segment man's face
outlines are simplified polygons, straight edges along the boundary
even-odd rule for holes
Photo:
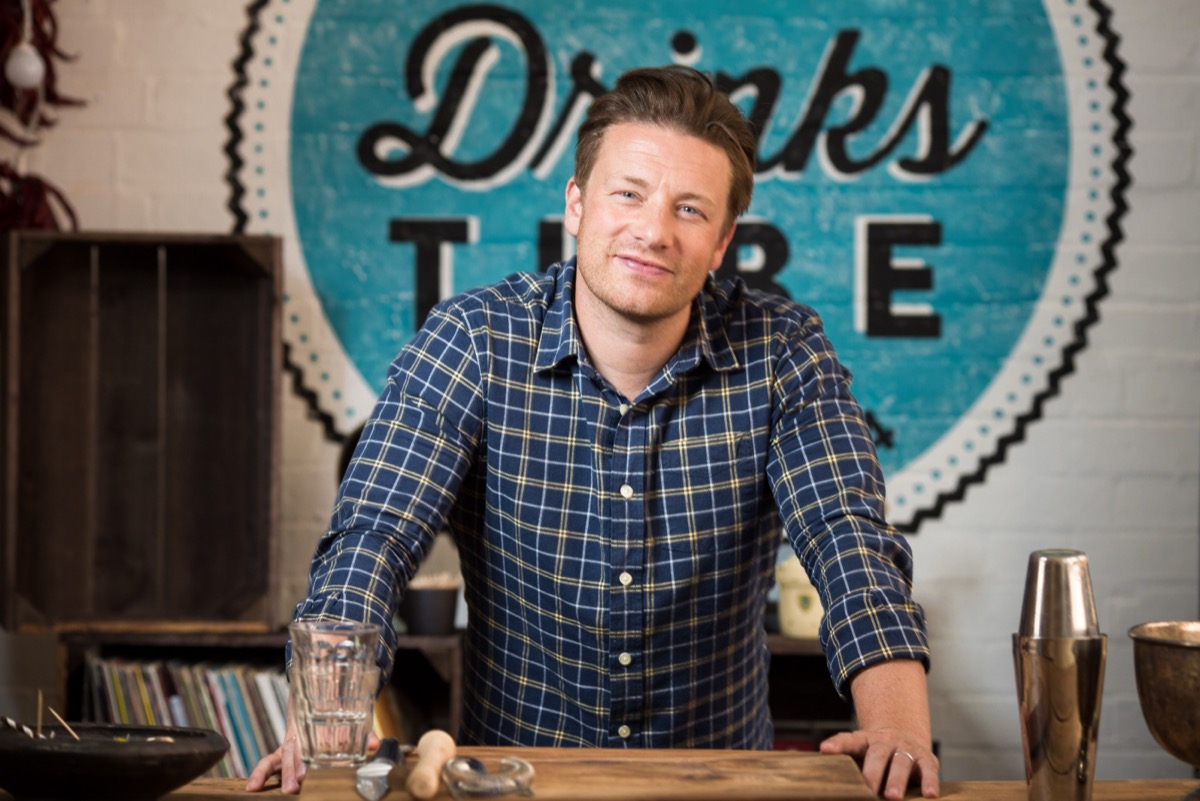
[[[709,271],[717,269],[732,235],[733,225],[725,227],[732,172],[728,157],[719,147],[692,136],[653,125],[623,122],[606,130],[585,190],[572,178],[567,187],[565,226],[577,239],[577,303],[596,303],[628,321],[643,325],[687,314]]]

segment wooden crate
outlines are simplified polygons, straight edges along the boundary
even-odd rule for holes
[[[262,236],[142,235],[17,232],[9,235],[0,294],[0,350],[3,550],[0,554],[0,611],[8,630],[266,630],[281,622],[277,597],[281,248],[277,238]]]

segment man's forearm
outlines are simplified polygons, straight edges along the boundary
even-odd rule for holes
[[[924,665],[919,661],[908,659],[897,659],[872,665],[862,670],[852,679],[850,688],[860,730],[901,732],[929,747],[932,743],[927,686]]]
[[[939,761],[933,752],[927,687],[923,662],[911,659],[898,659],[875,664],[857,673],[851,681],[851,691],[858,718],[858,727],[855,731],[839,733],[821,743],[821,752],[829,754],[849,754],[857,760],[862,770],[865,784],[875,793],[886,799],[903,799],[910,784],[919,785],[924,798],[936,798],[940,792]]]

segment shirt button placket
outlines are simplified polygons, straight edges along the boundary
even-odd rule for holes
[[[642,593],[633,589],[639,585],[644,562],[645,532],[645,515],[643,478],[645,472],[646,422],[643,415],[634,413],[627,406],[616,421],[613,443],[612,480],[616,489],[610,522],[612,570],[618,586],[611,596],[610,617],[611,622],[609,662],[611,697],[610,720],[618,726],[610,731],[613,745],[638,745],[641,738],[626,721],[639,721],[644,713],[643,679],[637,666],[642,650],[645,624]]]

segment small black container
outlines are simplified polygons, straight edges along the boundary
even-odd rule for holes
[[[408,633],[415,635],[447,635],[453,633],[458,594],[458,588],[408,587],[400,604],[400,615],[406,625]]]

